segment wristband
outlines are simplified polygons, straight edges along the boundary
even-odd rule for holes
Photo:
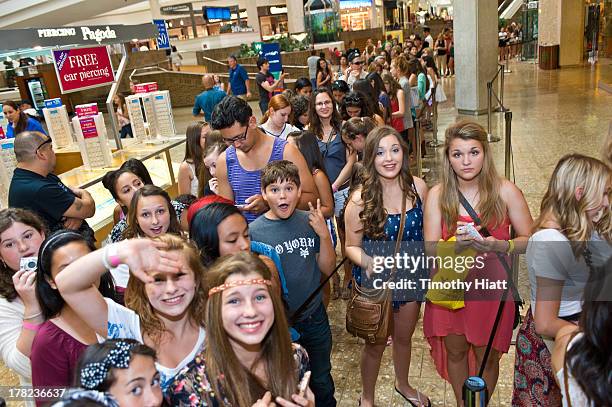
[[[110,244],[105,246],[102,258],[103,263],[106,269],[109,270],[115,268],[121,264],[120,258],[117,254],[117,248],[116,244]]]
[[[507,254],[512,254],[514,252],[515,248],[515,244],[513,240],[508,240],[508,244],[509,244],[507,251]]]
[[[37,332],[40,328],[40,324],[35,324],[24,321],[21,326],[25,329]]]

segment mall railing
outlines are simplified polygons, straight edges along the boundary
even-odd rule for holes
[[[492,128],[491,124],[492,120],[493,106],[493,97],[495,97],[497,104],[495,110],[499,112],[504,112],[506,109],[503,104],[504,90],[504,81],[505,65],[498,64],[497,72],[491,80],[487,82],[487,93],[488,97],[487,110],[487,133],[489,142],[496,142],[500,141],[500,137],[492,135]],[[499,96],[493,89],[493,85],[499,76],[499,91],[498,89]]]

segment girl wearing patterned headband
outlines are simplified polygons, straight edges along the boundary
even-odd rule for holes
[[[165,235],[155,239],[136,239],[123,241],[82,257],[67,266],[57,284],[65,300],[74,307],[83,320],[101,336],[109,338],[132,338],[156,350],[158,357],[157,368],[161,376],[162,391],[174,376],[196,356],[203,346],[205,333],[203,328],[204,304],[207,294],[203,281],[204,270],[200,264],[198,252],[194,247],[179,237],[171,235]],[[92,288],[92,284],[108,268],[115,267],[120,264],[127,264],[131,274],[125,294],[125,307],[102,297]]]
[[[160,407],[163,401],[160,383],[160,376],[155,366],[155,350],[132,339],[110,339],[103,343],[89,346],[80,359],[76,372],[76,379],[74,385],[89,390],[95,390],[109,394],[123,407]]]
[[[168,403],[173,406],[202,406],[225,405],[240,407],[249,407],[257,402],[267,405],[273,402],[284,407],[296,405],[307,407],[314,407],[314,395],[308,388],[304,396],[298,395],[298,383],[308,369],[308,358],[304,348],[290,342],[287,322],[280,296],[270,288],[270,271],[257,256],[245,252],[223,257],[212,266],[206,274],[209,296],[206,308],[205,321],[209,330],[205,349],[188,367],[175,378],[168,391]]]

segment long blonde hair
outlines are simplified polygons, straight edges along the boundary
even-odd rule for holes
[[[200,262],[199,252],[192,244],[177,236],[170,234],[166,234],[151,240],[162,242],[166,246],[159,250],[168,251],[181,251],[187,260],[187,265],[194,274],[195,288],[195,293],[191,302],[188,307],[188,318],[197,326],[204,327],[204,309],[207,296],[204,281],[205,270]],[[144,334],[148,335],[152,339],[155,344],[159,344],[162,336],[167,330],[163,322],[151,304],[146,293],[145,283],[137,278],[130,278],[125,293],[125,305],[136,313],[140,318],[140,323]]]
[[[376,153],[378,149],[380,141],[385,137],[392,135],[396,137],[403,153],[403,159],[400,173],[399,174],[399,183],[403,194],[411,199],[413,205],[416,203],[417,195],[413,177],[410,171],[408,146],[396,130],[389,126],[379,126],[373,130],[367,135],[364,149],[363,160],[363,164],[365,168],[365,173],[361,190],[361,197],[363,204],[363,209],[360,213],[359,216],[363,226],[363,234],[373,239],[379,239],[387,237],[385,234],[384,228],[388,214],[384,207],[382,185],[380,178],[375,166]]]
[[[558,223],[560,230],[572,243],[574,254],[577,258],[584,250],[586,241],[590,239],[594,231],[606,233],[600,230],[588,219],[587,211],[595,208],[601,204],[602,195],[609,189],[612,178],[612,172],[604,163],[597,159],[579,154],[568,154],[560,159],[553,172],[546,192],[540,206],[540,215],[534,223],[534,231],[544,228],[546,222],[552,217]],[[582,196],[578,199],[575,192],[579,189],[583,190]],[[599,227],[606,227],[605,223]],[[609,229],[609,220],[606,225]]]
[[[489,146],[485,129],[480,125],[474,122],[466,120],[462,120],[447,128],[445,135],[444,152],[444,157],[442,161],[440,201],[440,208],[443,220],[450,233],[454,232],[459,215],[459,186],[456,174],[451,165],[449,156],[451,142],[456,139],[467,140],[476,140],[481,144],[484,157],[483,166],[478,177],[478,187],[480,198],[476,209],[484,226],[494,228],[502,223],[506,216],[507,208],[500,194],[502,179],[497,173]]]
[[[272,393],[274,399],[277,395],[291,401],[291,395],[295,393],[297,385],[297,366],[293,354],[288,325],[280,295],[274,289],[268,289],[274,311],[274,323],[263,340],[259,357],[250,368],[245,368],[237,358],[223,325],[222,314],[222,293],[212,295],[208,300],[205,316],[207,331],[206,346],[204,351],[207,373],[213,382],[211,383],[216,394],[225,394],[231,406],[250,407],[268,390]],[[224,284],[228,277],[234,274],[247,275],[254,272],[266,279],[271,280],[271,272],[256,254],[242,252],[222,257],[215,262],[206,274],[207,287],[216,287]],[[267,377],[267,383],[263,383],[253,372],[260,362],[263,366]]]

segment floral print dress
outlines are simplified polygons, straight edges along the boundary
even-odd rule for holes
[[[166,395],[167,402],[172,406],[186,407],[189,406],[207,406],[212,407],[227,406],[231,405],[225,394],[217,394],[214,389],[213,382],[208,375],[203,352],[201,353],[175,377],[174,381],[167,390]],[[293,343],[292,346],[297,369],[298,381],[302,379],[304,373],[310,369],[307,352],[300,345]]]

